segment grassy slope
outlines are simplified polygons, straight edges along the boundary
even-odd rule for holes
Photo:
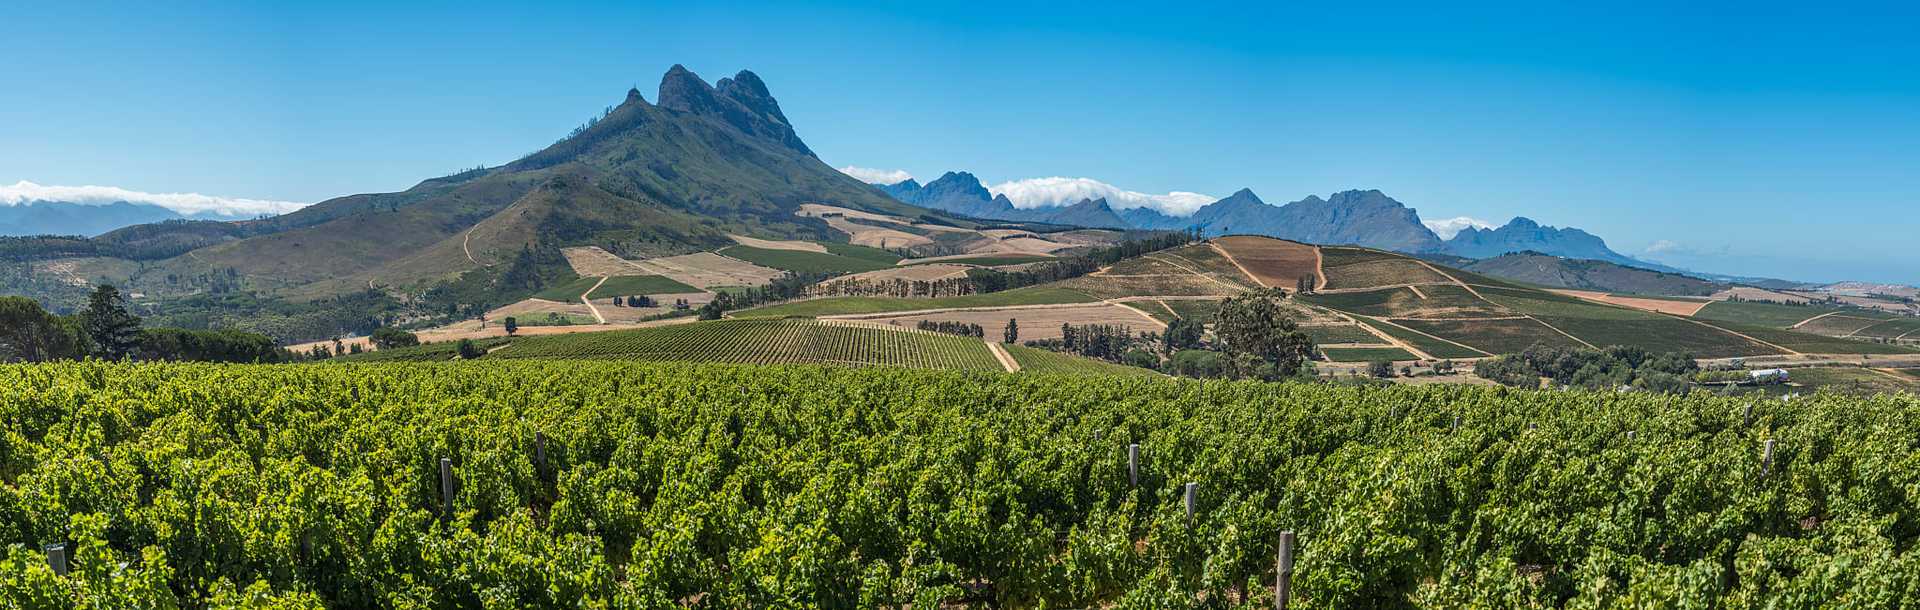
[[[792,302],[745,310],[735,313],[736,318],[754,318],[802,316],[807,317],[831,315],[900,312],[946,308],[973,307],[994,307],[1024,305],[1090,303],[1098,300],[1077,291],[1041,286],[1035,286],[993,293],[926,299],[879,297],[836,297]]]
[[[1784,329],[1805,320],[1825,314],[1844,311],[1844,308],[1819,305],[1789,305],[1769,303],[1717,301],[1705,306],[1693,316],[1698,319],[1724,321],[1750,325]]]
[[[578,277],[569,281],[548,287],[531,296],[534,298],[552,301],[569,302],[578,301],[585,292],[601,280],[597,277]]]

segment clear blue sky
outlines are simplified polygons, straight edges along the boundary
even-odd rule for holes
[[[766,80],[805,140],[830,164],[906,170],[924,178],[963,168],[991,182],[1042,176],[1089,177],[1144,192],[1191,191],[1221,195],[1249,186],[1272,204],[1349,188],[1379,188],[1433,219],[1465,215],[1500,222],[1516,215],[1588,229],[1633,256],[1664,240],[1658,260],[1711,271],[1805,278],[1920,282],[1920,12],[1838,3],[1728,3],[1725,7],[1532,2],[1465,8],[1446,3],[1310,3],[1305,5],[881,3],[812,7],[678,2],[531,7],[478,2],[392,9],[383,3],[329,2],[311,6],[7,3],[0,15],[0,183],[101,184],[140,190],[303,201],[398,188],[463,167],[502,163],[554,140],[637,85],[650,97],[664,69],[681,62],[710,80],[750,67]]]

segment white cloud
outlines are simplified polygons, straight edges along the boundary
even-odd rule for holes
[[[11,186],[0,184],[0,205],[11,206],[38,201],[71,203],[89,205],[107,205],[118,202],[157,205],[185,215],[214,214],[229,216],[253,216],[263,214],[281,214],[305,207],[305,203],[211,196],[194,193],[145,193],[116,187],[94,186],[57,186],[41,185],[23,180]]]
[[[1423,220],[1423,224],[1435,233],[1442,239],[1451,239],[1461,231],[1469,227],[1484,229],[1492,229],[1499,228],[1497,224],[1487,221],[1465,216],[1455,217],[1456,218]]]
[[[1075,204],[1084,199],[1106,198],[1110,206],[1116,209],[1146,207],[1177,216],[1183,216],[1217,200],[1214,196],[1191,192],[1176,191],[1158,195],[1126,190],[1113,185],[1089,178],[1047,177],[1011,181],[988,187],[993,194],[1006,196],[1017,208],[1055,207]]]
[[[1644,252],[1648,254],[1656,254],[1673,252],[1681,250],[1683,246],[1677,242],[1662,239],[1654,242],[1645,248]]]
[[[851,166],[836,168],[841,172],[867,183],[876,184],[896,184],[914,177],[905,170],[888,170]]]

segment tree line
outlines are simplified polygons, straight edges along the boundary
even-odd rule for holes
[[[271,338],[255,333],[232,330],[196,330],[166,327],[143,327],[143,320],[128,309],[125,299],[114,286],[101,285],[90,294],[87,306],[75,315],[63,316],[49,313],[34,300],[19,296],[0,297],[0,362],[40,362],[92,358],[113,360],[236,362],[281,362],[298,357],[276,346]]]

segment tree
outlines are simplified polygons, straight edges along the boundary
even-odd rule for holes
[[[1368,366],[1368,372],[1372,377],[1384,379],[1394,377],[1393,364],[1390,360],[1382,359],[1371,361]]]
[[[519,328],[516,317],[509,316],[504,319],[504,328],[507,335],[512,336],[516,333]]]
[[[101,285],[90,294],[88,307],[80,314],[86,335],[92,346],[92,354],[107,359],[116,360],[132,356],[138,344],[141,320],[126,309],[124,299],[116,288],[110,285]]]
[[[612,305],[616,307],[621,307],[625,306],[625,299],[621,296],[617,295],[612,298]]]
[[[1204,323],[1190,318],[1182,318],[1173,321],[1163,333],[1163,338],[1165,349],[1168,353],[1199,347],[1204,331]]]
[[[373,331],[369,337],[372,344],[378,349],[389,349],[403,347],[415,346],[420,344],[418,337],[412,333],[388,327],[383,327]]]
[[[26,361],[36,362],[80,357],[80,342],[57,317],[47,312],[35,301],[27,297],[9,296],[0,298],[0,362]]]
[[[1004,330],[1004,339],[1003,343],[1009,344],[1013,344],[1017,343],[1019,335],[1019,331],[1016,319],[1010,318]]]
[[[459,342],[456,347],[458,355],[461,359],[473,359],[484,355],[484,351],[477,347],[472,340],[463,338]]]
[[[1269,288],[1241,294],[1223,301],[1215,317],[1214,336],[1237,369],[1237,376],[1270,379],[1290,377],[1300,373],[1304,362],[1311,358],[1315,348],[1313,340],[1300,330],[1280,303],[1286,296],[1284,290]]]

